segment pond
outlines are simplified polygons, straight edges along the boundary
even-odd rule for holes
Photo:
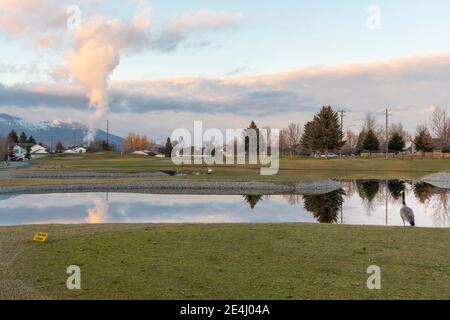
[[[291,223],[295,222],[403,226],[400,210],[402,206],[402,192],[405,192],[406,204],[414,210],[416,227],[450,227],[449,190],[440,189],[421,182],[391,180],[393,181],[358,180],[356,181],[342,181],[343,188],[330,193],[317,195],[209,195],[117,193],[78,193],[54,194],[0,195],[0,225],[46,224],[111,223]]]

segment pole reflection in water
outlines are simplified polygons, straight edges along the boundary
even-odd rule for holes
[[[399,213],[402,206],[402,192],[405,191],[406,202],[414,211],[417,227],[450,227],[449,208],[449,190],[440,189],[425,183],[402,180],[379,181],[375,180],[342,181],[342,189],[325,194],[301,195],[296,194],[276,195],[215,195],[112,193],[36,194],[14,195],[0,195],[0,225],[42,224],[49,223],[171,223],[268,223],[309,222],[404,226]]]

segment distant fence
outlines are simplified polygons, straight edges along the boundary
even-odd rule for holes
[[[428,152],[424,154],[420,153],[407,153],[399,154],[389,153],[388,156],[390,158],[403,159],[407,160],[424,159],[438,159],[436,160],[445,159],[450,159],[450,153],[440,153]],[[366,158],[385,158],[387,154],[383,153],[372,153],[370,156],[369,153],[363,153],[362,152],[361,157]]]

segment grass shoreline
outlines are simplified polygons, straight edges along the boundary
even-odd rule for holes
[[[450,295],[450,256],[446,254],[450,236],[450,229],[304,224],[211,224],[71,225],[39,225],[16,227],[0,227],[1,258],[0,297],[18,298],[85,299],[447,299]],[[82,272],[82,291],[70,291],[65,288],[66,268],[72,264],[80,265]],[[382,290],[367,290],[367,266],[375,264],[382,268]],[[49,231],[49,243],[39,244],[32,242],[32,235],[38,231]]]
[[[260,176],[260,166],[250,165],[186,165],[178,166],[174,165],[167,159],[159,159],[133,155],[122,156],[118,154],[85,154],[73,159],[59,155],[35,160],[33,167],[27,169],[5,170],[0,173],[0,188],[8,186],[49,185],[63,185],[78,184],[95,185],[122,182],[136,183],[141,182],[149,183],[153,181],[192,181],[241,182],[256,181],[280,183],[295,183],[327,180],[332,179],[378,179],[382,180],[401,179],[419,180],[431,174],[439,172],[450,172],[450,159],[434,160],[371,159],[353,158],[331,159],[329,160],[305,158],[281,158],[279,171],[277,175],[271,176]],[[183,172],[186,176],[147,176],[164,170]],[[208,167],[213,168],[213,174],[206,175]],[[111,175],[110,177],[100,177],[97,173]],[[115,174],[121,178],[114,178]]]

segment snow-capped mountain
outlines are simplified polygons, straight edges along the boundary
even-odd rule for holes
[[[83,140],[88,130],[86,126],[80,123],[59,121],[44,121],[36,123],[31,123],[17,117],[2,113],[0,113],[0,134],[6,136],[13,129],[19,134],[23,131],[29,136],[33,136],[35,140],[45,145],[50,146],[52,139],[54,146],[58,141],[62,142],[64,146],[83,145]],[[123,138],[110,133],[109,138],[110,143],[117,149],[120,149],[123,143]],[[106,140],[106,132],[97,128],[95,138],[99,140]]]

